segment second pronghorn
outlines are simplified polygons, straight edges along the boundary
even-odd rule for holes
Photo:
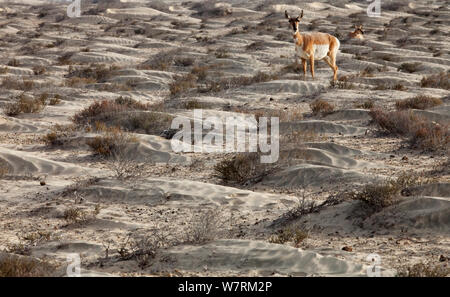
[[[336,64],[336,56],[341,42],[335,37],[329,34],[317,32],[305,33],[299,33],[299,24],[303,16],[303,9],[301,15],[297,17],[291,18],[286,10],[285,12],[285,16],[288,20],[294,31],[294,38],[297,62],[299,58],[301,59],[303,68],[304,76],[306,77],[307,62],[309,59],[310,65],[310,69],[313,80],[314,78],[314,60],[323,60],[331,67],[334,72],[333,80],[336,81],[337,77],[338,68]]]

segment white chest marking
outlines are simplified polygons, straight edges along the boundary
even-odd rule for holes
[[[314,60],[321,60],[326,57],[329,51],[329,45],[313,45],[314,56]],[[303,45],[296,45],[296,53],[298,57],[305,59],[309,59],[309,53],[307,53],[304,51],[303,50]]]

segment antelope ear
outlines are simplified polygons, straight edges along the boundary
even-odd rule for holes
[[[285,16],[287,19],[291,19],[290,18],[288,14],[287,10],[285,10]]]
[[[363,25],[361,25],[360,24],[359,29],[362,29],[363,27]]]

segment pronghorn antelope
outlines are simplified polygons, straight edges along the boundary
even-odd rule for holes
[[[358,27],[356,24],[355,26],[355,30],[354,32],[350,32],[349,35],[350,39],[364,39],[364,34],[365,34],[363,30],[363,26],[361,25]]]
[[[314,78],[314,60],[323,60],[331,67],[334,72],[333,80],[336,81],[337,77],[338,68],[336,64],[336,56],[341,42],[335,37],[329,34],[317,32],[305,33],[299,33],[299,25],[300,21],[303,17],[303,9],[299,17],[292,18],[289,16],[287,11],[285,11],[285,15],[294,31],[294,38],[297,62],[299,57],[301,59],[303,68],[304,75],[306,78],[307,59],[310,63],[310,69],[313,80]]]

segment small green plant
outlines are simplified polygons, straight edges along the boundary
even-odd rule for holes
[[[423,65],[419,62],[416,62],[412,63],[403,63],[398,67],[398,71],[406,72],[408,73],[412,73],[416,72],[420,70],[420,66]]]

